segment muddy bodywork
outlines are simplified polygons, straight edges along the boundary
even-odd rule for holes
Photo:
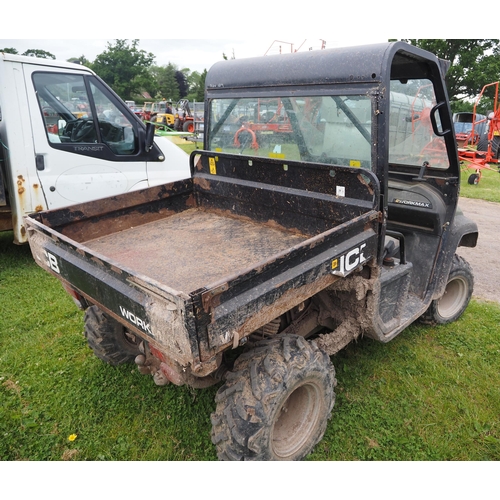
[[[448,65],[431,54],[402,42],[216,63],[206,76],[204,149],[190,156],[191,178],[68,208],[32,214],[26,220],[29,242],[38,265],[55,275],[86,313],[85,335],[97,356],[111,363],[125,337],[131,341],[125,354],[159,385],[171,383],[201,388],[225,380],[216,395],[216,411],[211,415],[212,437],[220,459],[244,460],[301,459],[311,451],[323,434],[334,403],[335,370],[329,357],[362,335],[387,343],[420,316],[433,325],[454,321],[463,313],[472,295],[473,277],[469,266],[454,255],[458,246],[476,246],[477,226],[457,211],[460,170],[444,77]]]
[[[159,358],[199,377],[207,376],[220,366],[220,352],[237,347],[253,332],[376,258],[378,222],[378,180],[368,172],[323,165],[307,165],[276,160],[259,160],[229,155],[201,152],[192,155],[193,178],[166,185],[68,208],[35,214],[26,219],[32,252],[38,264],[54,274],[86,301],[97,305],[156,350]],[[340,198],[331,194],[340,183],[348,195]],[[340,258],[350,253],[350,257],[339,267]]]

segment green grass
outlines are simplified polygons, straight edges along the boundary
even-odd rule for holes
[[[83,334],[83,316],[57,280],[36,265],[27,246],[12,245],[12,233],[0,233],[0,460],[75,460],[208,461],[217,460],[210,438],[210,414],[215,408],[214,399],[217,387],[201,390],[175,386],[157,387],[150,377],[141,375],[132,364],[114,368],[98,360],[87,346]],[[412,326],[390,343],[382,344],[366,339],[350,345],[332,358],[338,377],[336,404],[324,438],[307,460],[365,461],[452,460],[497,461],[500,457],[500,305],[473,301],[457,323],[440,327]],[[461,196],[500,202],[500,173],[484,170],[479,185],[467,185],[471,170],[463,170]],[[186,143],[179,146],[187,152],[197,149],[197,144]]]
[[[196,143],[189,142],[185,141],[187,142],[185,143],[178,144],[178,147],[185,151],[188,154],[195,150],[199,149],[203,149],[203,141]]]
[[[500,174],[497,165],[492,164],[491,167],[494,170],[482,169],[481,174],[481,179],[477,185],[468,184],[468,179],[470,175],[475,173],[475,170],[464,166],[461,173],[461,186],[460,195],[467,198],[482,199],[488,201],[500,203]]]
[[[141,376],[133,364],[114,368],[98,360],[87,346],[82,334],[83,316],[58,281],[35,264],[27,246],[13,246],[11,233],[0,233],[0,460],[135,460],[216,461],[216,454],[210,439],[210,413],[214,410],[216,387],[203,390],[172,386],[157,387],[150,376]],[[500,460],[500,305],[473,302],[457,323],[441,327],[412,326],[387,345],[366,339],[352,344],[331,359],[338,370],[337,402],[324,438],[307,460],[423,460]]]

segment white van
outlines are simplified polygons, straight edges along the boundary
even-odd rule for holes
[[[190,177],[189,156],[165,137],[154,137],[154,126],[144,125],[128,106],[91,69],[71,63],[0,53],[0,231],[13,230],[15,243],[21,244],[27,241],[23,218],[28,213],[62,207]]]

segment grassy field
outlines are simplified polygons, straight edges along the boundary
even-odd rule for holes
[[[157,387],[150,377],[142,376],[132,364],[113,369],[93,356],[82,335],[82,316],[57,280],[35,265],[27,247],[16,247],[10,243],[9,232],[0,236],[1,265],[0,270],[0,345],[0,458],[7,460],[216,460],[216,455],[210,440],[210,414],[214,407],[215,388],[200,390],[173,386]],[[325,437],[308,460],[500,460],[500,364],[499,305],[473,302],[461,320],[443,327],[412,326],[386,346],[367,339],[354,344],[332,358],[338,375],[337,403]]]
[[[13,246],[11,233],[0,233],[0,460],[88,461],[215,461],[216,455],[210,437],[210,414],[215,408],[214,398],[217,387],[201,390],[175,386],[157,387],[149,376],[141,376],[133,364],[114,368],[103,363],[92,354],[83,337],[83,313],[77,309],[58,281],[35,264],[27,246]],[[338,377],[337,401],[324,438],[307,461],[446,461],[498,461],[500,457],[500,305],[473,301],[464,315],[457,323],[440,327],[412,326],[387,345],[365,339],[351,345],[332,358]],[[500,174],[487,171],[478,186],[464,185],[464,196],[495,197]]]
[[[461,188],[460,195],[469,198],[481,199],[492,202],[500,202],[500,174],[497,168],[492,164],[492,170],[483,169],[481,173],[481,179],[477,185],[468,184],[467,180],[475,171],[463,165],[461,176]]]

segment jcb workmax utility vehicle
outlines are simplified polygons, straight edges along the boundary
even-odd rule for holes
[[[135,361],[141,373],[150,373],[158,385],[172,383],[200,388],[221,382],[212,416],[212,439],[221,460],[289,460],[304,458],[322,438],[335,402],[336,375],[330,357],[352,341],[363,336],[387,343],[418,318],[428,323],[446,323],[457,319],[468,305],[473,287],[472,269],[455,252],[459,245],[474,247],[478,236],[477,226],[457,210],[460,171],[450,109],[443,80],[448,65],[430,53],[400,42],[219,62],[209,70],[206,81],[204,150],[191,154],[191,178],[98,201],[30,215],[26,220],[31,249],[38,264],[59,278],[85,314],[85,334],[97,357],[112,364]],[[285,132],[276,127],[249,127],[256,137],[241,130],[265,106],[266,120],[287,123]]]

